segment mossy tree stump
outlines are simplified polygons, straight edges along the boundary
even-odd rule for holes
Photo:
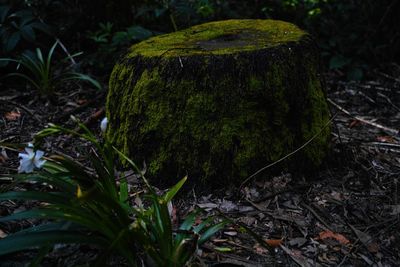
[[[295,149],[320,132],[330,119],[320,73],[319,57],[315,44],[310,36],[295,26],[286,22],[269,20],[229,20],[203,24],[181,31],[152,38],[131,47],[127,55],[121,59],[112,72],[107,103],[107,116],[110,122],[107,134],[115,145],[137,162],[147,161],[148,177],[173,181],[188,174],[192,181],[216,181],[222,183],[229,181],[239,182],[267,164],[277,160]],[[319,166],[328,148],[329,126],[307,146],[290,161],[288,166]]]

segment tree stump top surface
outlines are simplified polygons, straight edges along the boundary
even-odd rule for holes
[[[180,31],[154,37],[131,47],[128,57],[142,56],[147,57],[156,57],[160,56],[167,57],[171,57],[197,55],[218,55],[231,54],[239,52],[258,50],[298,41],[308,34],[291,23],[275,20],[249,20],[230,20],[211,22],[199,25]]]

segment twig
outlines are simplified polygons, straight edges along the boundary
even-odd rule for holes
[[[90,106],[99,100],[103,98],[106,92],[104,90],[102,93],[97,95],[95,98],[76,108],[63,114],[59,117],[53,120],[56,122],[59,122],[69,118],[69,117],[75,113],[80,111],[83,110],[89,106]]]
[[[400,79],[393,77],[385,73],[375,70],[374,72],[383,77],[396,82],[400,83]]]
[[[102,117],[105,112],[105,110],[103,106],[102,108],[101,108],[90,116],[84,121],[82,123],[86,126],[90,125],[93,122],[97,120],[101,117]],[[77,127],[73,130],[76,132],[82,131],[81,130],[81,128],[79,127]],[[69,137],[72,137],[72,135],[69,135]]]
[[[247,198],[244,199],[257,209],[260,210],[261,210],[258,206],[260,205],[256,204],[260,202],[261,202],[269,200],[279,195],[284,194],[290,192],[298,192],[298,190],[302,190],[307,188],[311,188],[309,184],[304,184],[306,185],[291,186],[282,190],[278,191],[261,198],[257,200],[257,203],[256,203],[253,202]]]
[[[283,157],[260,169],[253,174],[251,175],[243,181],[239,187],[239,192],[243,187],[243,186],[247,184],[251,179],[259,174],[265,170],[281,162],[295,154],[300,151],[308,145],[326,129],[337,115],[337,112],[320,130],[320,131],[313,136],[306,142],[298,148]]]
[[[388,133],[389,134],[397,136],[399,134],[399,130],[394,129],[378,124],[377,123],[366,120],[358,116],[353,115],[348,111],[342,107],[340,106],[329,98],[328,97],[328,102],[347,115],[363,123],[373,126],[382,130]]]
[[[332,231],[332,229],[324,219],[322,219],[322,217],[318,215],[316,211],[311,207],[308,205],[304,203],[301,203],[301,207],[302,206],[310,211],[317,219],[319,221],[329,230]]]
[[[388,103],[392,105],[392,107],[393,107],[398,111],[400,111],[400,108],[393,104],[389,97],[388,97],[385,95],[379,92],[378,91],[377,95],[385,99]]]

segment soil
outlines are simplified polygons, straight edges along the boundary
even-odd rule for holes
[[[383,69],[371,71],[364,82],[341,82],[339,73],[328,73],[326,77],[333,124],[331,153],[317,174],[312,177],[304,174],[283,172],[277,176],[271,176],[266,172],[261,172],[240,188],[232,187],[208,192],[192,190],[180,195],[174,202],[175,222],[181,220],[187,212],[197,206],[207,211],[208,215],[221,213],[253,230],[272,247],[272,252],[259,244],[248,234],[241,232],[238,226],[232,225],[223,230],[198,250],[193,262],[200,266],[338,266],[400,266],[400,195],[399,191],[400,169],[400,66],[393,64]],[[100,136],[99,124],[104,115],[105,89],[101,92],[69,83],[55,95],[56,102],[38,97],[35,91],[10,89],[4,82],[0,98],[0,142],[15,143],[26,143],[32,141],[34,134],[45,127],[48,122],[55,122],[68,128],[75,127],[68,115],[74,115]],[[77,266],[92,262],[100,252],[96,248],[86,245],[58,245],[43,259],[42,266]],[[84,163],[89,144],[66,136],[47,138],[42,148],[48,154],[58,153],[66,154]],[[0,266],[24,266],[35,254],[34,250],[0,258]],[[34,207],[34,202],[1,201],[0,217]],[[17,152],[7,151],[7,158],[3,152],[0,156],[0,173],[15,173],[18,166]],[[35,223],[27,220],[9,223],[0,223],[0,238]],[[124,261],[117,256],[109,261],[109,265],[124,266]],[[5,188],[11,182],[0,177],[0,188]],[[140,189],[140,183],[132,181],[134,188]],[[27,188],[35,189],[38,185],[28,183]],[[279,163],[273,167],[279,168]]]

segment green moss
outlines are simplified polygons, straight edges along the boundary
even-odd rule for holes
[[[225,21],[211,22],[196,26],[174,33],[157,36],[135,45],[131,49],[128,57],[133,57],[139,55],[148,57],[161,56],[165,57],[182,56],[211,54],[213,55],[230,54],[238,52],[257,50],[261,48],[268,48],[291,42],[297,42],[307,34],[294,25],[286,22],[273,20],[227,20]]]
[[[251,20],[239,21],[233,20],[226,22],[217,22],[197,26],[176,34],[177,55],[182,52],[182,61],[168,53],[163,53],[174,45],[172,36],[157,37],[166,40],[165,46],[156,46],[161,40],[153,39],[134,46],[129,54],[116,65],[110,78],[110,89],[107,100],[107,117],[111,120],[107,134],[114,144],[137,162],[147,162],[149,176],[161,179],[174,180],[189,174],[189,178],[207,181],[223,180],[240,181],[267,164],[278,159],[291,152],[319,132],[329,119],[329,115],[321,79],[318,75],[317,55],[311,39],[303,39],[304,33],[291,24],[280,22]],[[185,38],[193,38],[197,43],[207,35],[216,38],[222,34],[220,29],[215,27],[220,24],[229,26],[225,30],[238,32],[265,31],[266,24],[279,26],[274,38],[265,36],[264,45],[250,53],[248,47],[236,47],[227,54],[227,50],[218,45],[218,49],[208,50],[213,56],[203,56],[204,48],[189,51],[181,50],[181,45],[189,45]],[[329,127],[298,155],[307,166],[320,164],[327,149],[329,132]],[[286,34],[283,25],[289,33],[291,28],[296,33]],[[234,53],[243,49],[249,53]],[[285,41],[279,34],[290,37]],[[256,40],[255,47],[263,42]],[[294,167],[298,162],[292,162]]]
[[[308,70],[307,76],[308,88],[307,100],[309,103],[309,108],[303,111],[302,116],[302,120],[301,129],[303,140],[306,141],[316,136],[311,145],[305,148],[305,153],[317,166],[321,163],[329,144],[328,140],[331,130],[329,123],[330,114],[329,113],[329,109],[326,100],[326,96],[323,89],[321,78],[317,76],[316,66],[318,66],[318,62],[314,62],[314,64],[308,64],[307,68]]]

